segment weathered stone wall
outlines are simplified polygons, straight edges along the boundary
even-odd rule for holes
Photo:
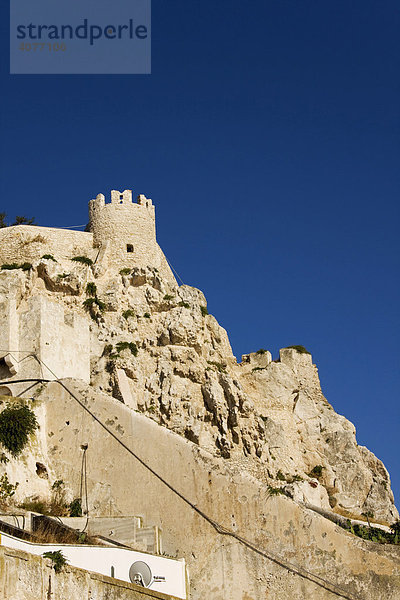
[[[70,566],[64,567],[61,572],[55,573],[50,560],[21,551],[0,546],[0,599],[5,600],[101,600],[105,599],[110,600],[173,600],[173,597],[149,590],[136,585],[124,582],[98,574],[89,572]]]
[[[90,339],[88,319],[75,312],[67,312],[63,305],[49,299],[44,295],[38,295],[19,303],[16,295],[4,296],[0,294],[0,358],[4,357],[9,368],[9,378],[17,379],[23,372],[24,378],[31,377],[50,379],[55,379],[54,373],[59,377],[75,377],[90,382]],[[10,278],[10,273],[2,273],[0,280]],[[33,357],[33,352],[42,360],[43,364]]]
[[[90,343],[88,319],[76,313],[66,313],[62,305],[52,301],[44,296],[35,296],[29,300],[25,311],[20,313],[20,349],[33,350],[37,352],[44,364],[40,364],[33,360],[36,372],[41,373],[44,379],[55,379],[54,372],[58,378],[63,372],[67,377],[71,376],[90,382]],[[47,369],[45,365],[49,366],[51,371]]]
[[[114,400],[81,387],[87,406],[148,465],[154,469],[197,507],[228,529],[247,539],[263,552],[272,553],[337,585],[359,599],[382,598],[396,600],[400,595],[400,564],[398,547],[383,546],[354,537],[330,521],[283,496],[269,497],[268,487],[246,474],[233,474],[223,460],[213,457],[196,446]],[[168,554],[182,556],[188,561],[193,600],[208,598],[216,600],[264,600],[271,597],[275,600],[333,599],[335,594],[294,573],[247,547],[234,538],[218,534],[214,528],[140,464],[123,448],[56,383],[51,383],[40,397],[46,408],[46,434],[50,461],[60,478],[79,490],[81,444],[88,443],[89,507],[93,515],[140,514],[163,530],[164,548]],[[73,383],[68,380],[67,384],[72,389]],[[102,461],[97,460],[101,451]]]
[[[93,234],[85,232],[62,229],[23,225],[0,228],[0,265],[10,263],[14,263],[33,262],[39,260],[44,254],[51,254],[57,259],[70,259],[73,257],[81,255],[87,256],[93,259],[98,251],[93,249]]]

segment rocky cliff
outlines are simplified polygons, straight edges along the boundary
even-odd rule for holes
[[[45,258],[33,263],[32,268],[8,270],[0,273],[0,301],[13,295],[16,311],[23,312],[29,299],[40,295],[87,319],[90,325],[90,384],[93,389],[113,397],[217,457],[222,457],[233,472],[245,472],[274,489],[280,489],[296,501],[309,503],[344,515],[359,516],[366,512],[373,513],[375,520],[391,524],[398,516],[390,486],[389,474],[382,463],[367,448],[357,445],[355,427],[344,417],[337,414],[322,393],[317,370],[311,355],[303,347],[283,348],[278,359],[273,361],[269,351],[262,349],[244,356],[239,363],[233,355],[227,333],[208,312],[206,298],[198,289],[164,280],[156,268],[135,268],[118,271],[102,270],[70,260]],[[7,368],[3,367],[2,379],[11,377]]]

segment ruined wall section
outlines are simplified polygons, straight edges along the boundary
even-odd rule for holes
[[[33,262],[39,260],[44,254],[52,254],[57,260],[64,259],[70,259],[75,256],[84,255],[93,259],[97,253],[93,250],[93,236],[91,233],[71,230],[24,225],[0,228],[0,265],[14,263]]]

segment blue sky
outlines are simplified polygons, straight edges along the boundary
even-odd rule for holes
[[[264,347],[277,356],[280,347],[301,343],[311,351],[319,369],[323,391],[336,410],[356,424],[358,441],[376,453],[390,471],[396,497],[400,498],[398,435],[399,427],[399,208],[399,4],[393,0],[333,1],[264,0],[244,1],[152,0],[152,74],[140,76],[8,76],[7,11],[2,5],[1,130],[1,211],[36,217],[37,224],[59,226],[80,225],[87,221],[87,201],[100,192],[128,188],[151,197],[156,205],[159,243],[184,282],[204,290],[211,311],[229,333],[236,356]]]

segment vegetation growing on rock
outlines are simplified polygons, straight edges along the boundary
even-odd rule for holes
[[[88,257],[84,256],[78,256],[71,258],[72,261],[81,263],[82,264],[89,266],[93,264],[93,260]]]
[[[17,457],[25,447],[28,442],[30,436],[35,432],[38,427],[38,423],[35,414],[28,406],[21,404],[9,405],[0,413],[0,443],[6,450],[10,452],[13,457]]]
[[[294,345],[286,347],[289,349],[293,349],[297,351],[298,353],[303,354],[312,354],[302,345]]]
[[[67,559],[66,558],[63,554],[61,550],[56,550],[58,551],[48,551],[44,553],[43,552],[43,557],[50,559],[52,561],[54,570],[58,574],[67,563]]]

